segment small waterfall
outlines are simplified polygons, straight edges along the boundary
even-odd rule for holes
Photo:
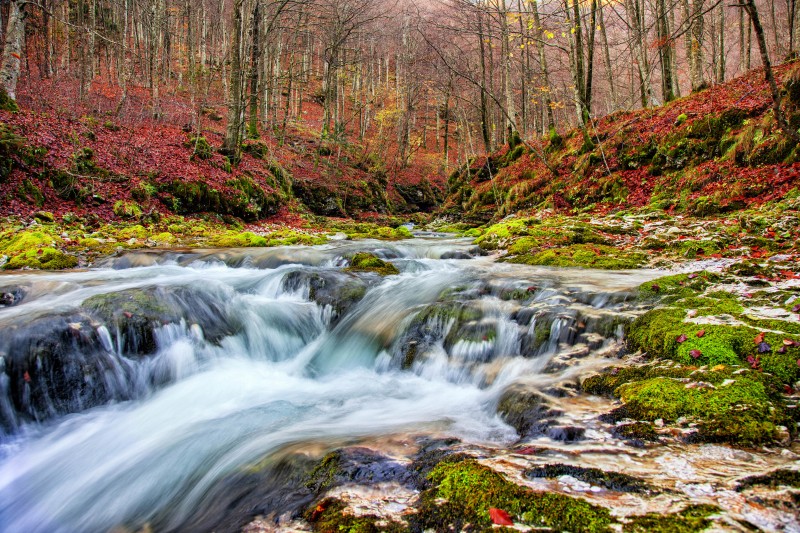
[[[147,522],[158,530],[180,530],[195,522],[208,497],[253,464],[303,442],[328,442],[394,433],[440,431],[476,442],[510,443],[517,434],[493,412],[501,393],[513,382],[546,371],[558,359],[591,352],[620,337],[622,324],[631,317],[626,301],[629,290],[654,275],[555,270],[492,263],[465,240],[432,238],[389,243],[343,241],[320,247],[182,252],[136,252],[108,260],[103,268],[84,272],[0,275],[0,291],[21,295],[11,306],[0,307],[0,520],[2,531],[92,532],[123,526],[134,530]],[[393,262],[402,273],[389,277],[344,271],[350,255],[365,249]]]

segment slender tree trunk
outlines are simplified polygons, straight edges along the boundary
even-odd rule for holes
[[[726,67],[725,62],[725,4],[723,1],[719,6],[718,30],[716,35],[717,59],[715,78],[716,83],[724,83]]]
[[[504,122],[507,128],[516,128],[516,121],[515,117],[516,113],[513,90],[513,80],[511,74],[511,66],[512,60],[510,48],[510,34],[508,22],[508,12],[506,0],[501,0],[499,13],[501,30],[501,49],[503,53],[503,64],[504,90],[506,103],[505,118]]]
[[[703,9],[705,0],[693,0],[692,4],[691,41],[690,53],[692,57],[690,64],[690,75],[692,91],[695,92],[703,89],[706,85],[703,72],[704,62],[703,50],[704,22]]]
[[[665,0],[656,0],[656,24],[658,39],[658,48],[661,67],[662,98],[664,102],[668,102],[674,99],[672,73],[673,73],[671,48],[672,44],[670,37],[668,21],[665,3]]]
[[[591,114],[592,108],[594,65],[595,43],[596,37],[598,0],[592,0],[590,11],[590,26],[588,30],[588,46],[586,72],[585,96],[584,96],[586,120],[588,120]]]
[[[625,0],[626,10],[627,11],[632,34],[633,50],[640,81],[642,107],[647,107],[651,105],[652,101],[652,91],[649,61],[647,56],[643,20],[642,14],[637,0]]]
[[[792,14],[793,12],[792,21],[792,41],[793,45],[792,50],[796,55],[800,55],[800,0],[792,0]]]
[[[261,34],[261,17],[260,10],[261,0],[256,0],[253,13],[253,18],[251,26],[252,38],[252,43],[250,67],[249,78],[250,89],[249,102],[249,112],[248,137],[255,138],[259,137],[258,126],[259,69],[259,58],[261,54],[260,40]]]
[[[479,47],[480,51],[479,58],[481,74],[480,97],[481,130],[486,152],[492,152],[492,147],[489,128],[488,100],[486,88],[486,80],[487,76],[486,67],[486,53],[485,38],[483,30],[483,20],[479,6],[478,19],[478,27]]]
[[[545,31],[541,24],[537,4],[537,2],[531,2],[530,7],[534,24],[538,37],[536,38],[537,50],[539,57],[540,68],[544,84],[543,105],[545,109],[547,117],[547,122],[544,129],[549,130],[555,127],[555,121],[553,111],[552,100],[550,95],[551,87],[547,58],[546,58],[544,45]]]
[[[20,0],[12,0],[9,10],[8,21],[5,37],[5,44],[3,50],[2,62],[0,66],[0,81],[4,90],[11,99],[16,100],[16,89],[20,74],[25,36],[25,23],[27,15],[26,8],[26,3]]]
[[[608,41],[606,26],[604,16],[604,7],[601,2],[599,9],[599,13],[600,33],[603,50],[603,58],[606,75],[606,80],[609,86],[610,98],[609,112],[615,111],[618,106],[618,102],[615,79],[614,80],[613,65],[610,56],[610,49]]]
[[[243,108],[242,88],[243,84],[243,77],[241,56],[243,25],[243,8],[244,0],[234,0],[233,7],[233,40],[231,46],[231,61],[227,116],[228,122],[221,152],[226,153],[232,162],[236,162],[239,158]]]

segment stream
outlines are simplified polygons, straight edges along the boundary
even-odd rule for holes
[[[56,273],[15,273],[0,275],[0,293],[6,295],[0,314],[0,530],[10,532],[61,532],[136,531],[147,525],[155,531],[239,530],[256,514],[280,513],[307,504],[310,496],[297,490],[292,473],[297,456],[315,460],[341,446],[365,445],[403,460],[402,443],[409,443],[408,457],[424,439],[452,438],[477,449],[509,449],[521,436],[496,413],[501,395],[520,383],[545,395],[557,411],[549,422],[523,436],[562,457],[596,456],[595,464],[628,463],[631,470],[659,475],[671,470],[676,484],[742,474],[742,469],[760,472],[782,460],[756,458],[721,447],[696,447],[694,452],[663,449],[648,456],[613,439],[594,419],[611,401],[577,395],[578,377],[613,363],[621,351],[623,325],[639,312],[631,295],[639,284],[664,274],[653,270],[613,272],[521,266],[495,262],[464,239],[426,234],[406,242],[336,241],[324,246],[221,250],[144,250],[110,258],[91,270]],[[367,250],[396,265],[401,274],[392,276],[346,271],[349,256]],[[754,518],[768,528],[792,523],[791,518]],[[680,471],[693,452],[706,458],[688,473]],[[639,500],[619,503],[639,512],[648,510]]]

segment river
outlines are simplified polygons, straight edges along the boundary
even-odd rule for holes
[[[0,528],[9,532],[96,532],[123,526],[133,531],[148,523],[157,531],[223,529],[230,509],[248,490],[233,488],[255,464],[274,464],[290,450],[307,449],[321,454],[338,446],[400,435],[451,437],[480,446],[509,447],[519,435],[496,414],[499,397],[515,383],[530,383],[559,402],[580,374],[609,363],[619,350],[623,324],[638,312],[630,297],[634,288],[659,274],[650,270],[615,272],[539,268],[499,263],[483,255],[467,240],[443,236],[423,236],[403,242],[337,241],[324,246],[234,250],[138,251],[111,258],[91,270],[56,273],[13,273],[0,276],[0,289],[10,305],[0,308]],[[345,271],[350,256],[367,250],[397,265],[401,274],[391,276]],[[542,440],[564,441],[558,432],[543,430]],[[281,476],[260,481],[280,486]],[[285,497],[274,505],[291,505]]]

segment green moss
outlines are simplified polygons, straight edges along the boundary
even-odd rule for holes
[[[40,188],[29,179],[25,179],[17,186],[17,197],[24,202],[41,207],[44,203],[45,198]],[[3,163],[0,163],[0,174],[2,174],[2,169]]]
[[[408,527],[404,524],[396,522],[384,520],[374,515],[363,515],[357,516],[348,512],[346,503],[336,498],[327,498],[317,503],[313,504],[305,511],[303,516],[312,525],[314,532],[325,533],[369,533],[388,532],[397,533],[408,531]]]
[[[113,205],[113,211],[116,216],[126,219],[136,219],[142,216],[142,210],[140,206],[134,202],[130,202],[119,200]]]
[[[632,269],[641,267],[647,258],[644,254],[633,252],[625,252],[613,247],[601,245],[589,245],[577,244],[569,246],[547,249],[534,254],[524,254],[508,259],[509,262],[533,265],[606,269]]]
[[[183,144],[184,146],[192,150],[192,157],[196,157],[203,160],[210,159],[213,155],[213,150],[204,136],[193,136]]]
[[[737,376],[734,383],[717,387],[689,388],[683,382],[669,378],[659,377],[620,386],[616,392],[625,403],[619,410],[619,414],[627,418],[652,421],[660,419],[670,422],[682,417],[690,417],[698,422],[699,435],[703,440],[727,442],[750,445],[772,442],[776,436],[776,426],[786,423],[786,418],[781,410],[774,405],[763,383],[746,375]]]
[[[399,274],[399,270],[392,264],[382,260],[373,254],[366,252],[359,252],[350,259],[350,265],[344,270],[356,272],[374,272],[383,276]]]
[[[373,223],[359,222],[337,222],[329,226],[331,230],[345,233],[350,239],[368,239],[391,240],[398,240],[412,238],[413,236],[409,230],[405,226],[393,227]]]
[[[647,492],[652,489],[647,483],[640,479],[626,474],[615,472],[607,472],[600,469],[561,464],[549,464],[532,468],[524,472],[527,478],[556,478],[567,475],[582,481],[611,490],[621,492]]]
[[[766,474],[750,476],[742,479],[737,483],[736,490],[741,491],[756,486],[766,486],[774,489],[783,486],[800,489],[800,471],[796,470],[783,469],[779,469]]]
[[[510,482],[497,472],[468,458],[464,461],[439,463],[428,475],[428,480],[432,487],[421,494],[418,515],[414,517],[419,527],[427,529],[460,531],[469,523],[473,528],[490,527],[489,508],[498,508],[508,512],[514,520],[536,527],[544,527],[559,531],[584,532],[601,532],[610,531],[611,518],[607,509],[595,506],[583,500],[559,494],[537,492]]]
[[[73,268],[78,264],[77,258],[54,248],[43,248],[39,250],[34,250],[19,254],[10,258],[3,268],[9,270],[27,268],[47,270],[59,270]]]
[[[668,296],[682,297],[695,295],[703,291],[711,284],[719,280],[719,275],[704,271],[686,274],[681,274],[663,277],[653,281],[642,284],[638,289],[640,297],[648,298]]]
[[[8,176],[15,165],[15,159],[23,157],[26,151],[27,141],[26,139],[15,134],[11,128],[5,124],[0,123],[0,182],[4,181]],[[0,93],[0,108],[2,108],[2,93]]]
[[[121,240],[128,240],[132,238],[139,239],[146,239],[148,235],[148,231],[144,227],[140,225],[134,225],[124,228],[120,229],[117,233],[117,238]]]
[[[225,248],[242,247],[262,247],[267,246],[267,239],[251,232],[240,232],[229,231],[211,238],[209,242],[212,246]]]
[[[152,240],[156,242],[156,244],[161,245],[168,245],[173,244],[177,242],[175,236],[168,232],[162,232],[151,236]]]
[[[19,111],[18,107],[17,102],[8,95],[4,88],[0,87],[0,110],[7,111],[15,113]]]
[[[625,533],[691,533],[704,531],[711,526],[712,522],[709,517],[721,511],[713,505],[701,504],[699,505],[692,505],[677,513],[663,515],[665,514],[652,513],[642,516],[634,517],[622,527]]]
[[[676,118],[675,125],[678,126],[682,125],[687,119],[689,117],[684,113],[682,113]]]

